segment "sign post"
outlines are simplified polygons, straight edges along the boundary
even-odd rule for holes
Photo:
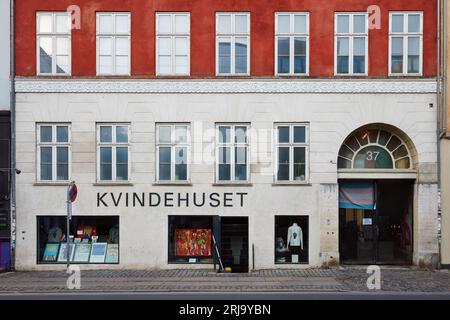
[[[70,266],[70,255],[71,257],[70,250],[70,221],[72,217],[72,203],[76,200],[77,194],[77,187],[75,183],[75,181],[71,181],[67,189],[67,211],[66,224],[67,222],[66,231],[66,242],[67,264],[67,268],[71,267]]]

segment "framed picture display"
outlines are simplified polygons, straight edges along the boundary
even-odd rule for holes
[[[91,244],[81,243],[77,243],[75,249],[74,262],[89,262],[90,255],[91,249]]]
[[[53,262],[57,261],[58,253],[60,244],[58,243],[47,243],[45,247],[45,248],[42,260],[44,261]]]
[[[108,244],[107,249],[105,261],[105,263],[118,263],[119,257],[119,245],[117,244]]]
[[[91,263],[104,263],[105,261],[106,254],[107,248],[107,243],[93,243],[91,249],[91,253],[89,261]]]
[[[67,243],[62,243],[60,246],[60,248],[57,261],[60,262],[66,262],[67,260]],[[76,246],[72,243],[70,243],[69,246],[69,260],[72,261],[73,261],[74,255],[74,246]]]

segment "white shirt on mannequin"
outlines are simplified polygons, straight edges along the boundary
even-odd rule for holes
[[[292,223],[294,224],[288,228],[287,242],[287,246],[301,246],[302,251],[303,249],[303,235],[301,227],[296,223]]]

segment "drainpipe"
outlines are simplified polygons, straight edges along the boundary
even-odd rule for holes
[[[437,203],[438,225],[438,264],[437,266],[439,271],[441,268],[441,205],[441,144],[440,146],[441,138],[441,57],[442,59],[441,52],[441,0],[437,0],[437,78],[436,76],[437,92],[436,102],[437,108],[437,127],[436,131],[437,145],[437,193],[438,199]]]
[[[15,9],[15,0],[10,0],[10,49],[11,71],[10,111],[11,115],[11,168],[10,172],[11,178],[11,192],[10,203],[11,217],[10,221],[11,235],[11,270],[15,271],[15,259],[16,237],[16,105],[15,82],[15,24],[14,15]]]

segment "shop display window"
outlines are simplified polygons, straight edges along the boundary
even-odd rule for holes
[[[115,264],[119,263],[119,216],[73,216],[70,224],[69,241],[69,248],[67,248],[66,231],[66,216],[39,216],[37,219],[38,237],[37,241],[38,247],[38,263],[67,263],[67,254],[69,254],[70,263],[79,264],[98,263]]]
[[[168,259],[169,263],[213,263],[213,241],[212,237],[213,231],[213,221],[212,216],[169,216],[168,255]]]
[[[308,263],[308,249],[309,225],[308,216],[275,216],[275,237],[274,241],[275,251],[275,264],[295,264]]]

